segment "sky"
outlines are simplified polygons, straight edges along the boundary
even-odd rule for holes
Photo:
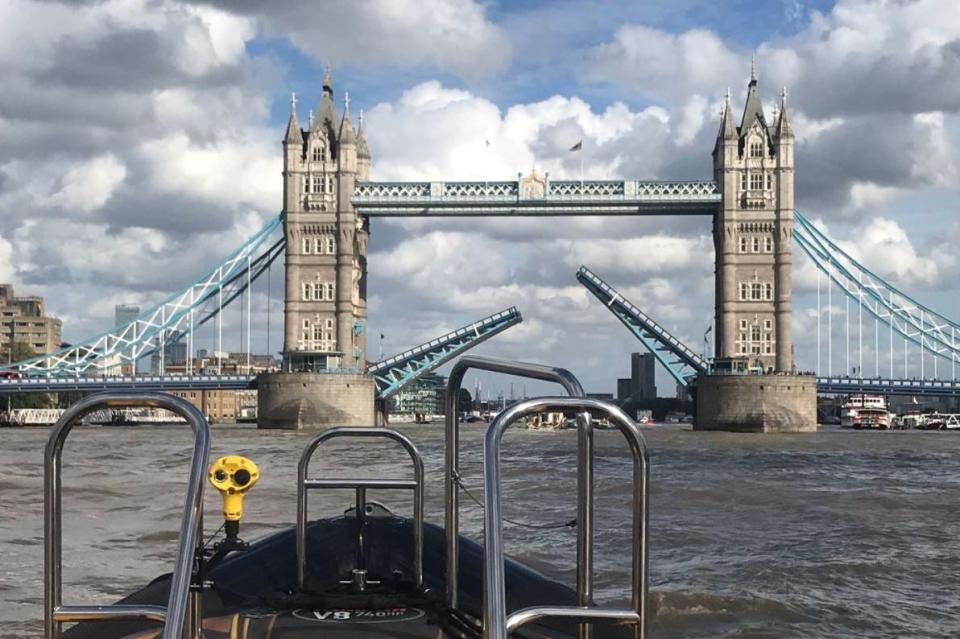
[[[736,112],[742,107],[752,56],[768,114],[786,86],[797,147],[797,207],[877,273],[939,311],[956,318],[960,208],[960,17],[955,0],[724,0],[673,0],[669,2],[412,0],[52,1],[0,0],[0,281],[14,283],[19,294],[44,295],[48,310],[64,319],[64,339],[75,342],[112,326],[115,303],[150,305],[188,284],[236,247],[281,208],[281,140],[295,90],[301,123],[318,101],[325,66],[331,68],[337,101],[349,91],[351,112],[363,109],[375,180],[512,179],[534,167],[558,179],[579,177],[580,157],[567,150],[581,139],[586,179],[709,179],[723,93],[730,87]],[[670,330],[698,349],[713,312],[713,247],[707,218],[626,218],[374,220],[369,251],[369,359],[392,354],[509,306],[518,305],[526,321],[478,348],[477,352],[565,366],[578,375],[589,392],[615,392],[615,378],[629,375],[629,353],[642,346],[574,280],[576,269],[584,263]],[[799,367],[812,370],[816,359],[815,271],[798,256],[794,271],[794,336]],[[255,350],[280,351],[282,273],[273,269],[270,298],[264,281],[255,287],[252,337]],[[223,322],[229,350],[240,350],[238,314],[230,311]],[[844,340],[843,307],[819,310],[834,315],[834,340]],[[488,379],[487,392],[508,391],[509,381]],[[833,370],[847,370],[842,347],[835,348]],[[660,376],[660,394],[672,395],[672,383]],[[196,343],[212,347],[209,332]]]

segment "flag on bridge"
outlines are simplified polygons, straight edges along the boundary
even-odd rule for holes
[[[582,151],[582,139],[579,141],[568,150],[571,152]]]

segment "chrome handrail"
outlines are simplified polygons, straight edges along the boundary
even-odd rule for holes
[[[163,623],[162,639],[180,639],[186,625],[191,639],[200,639],[199,601],[191,601],[191,580],[196,546],[202,539],[202,513],[203,495],[210,444],[209,425],[201,413],[186,400],[163,393],[131,393],[107,392],[89,396],[72,405],[52,428],[45,451],[44,476],[44,546],[45,556],[44,635],[46,639],[59,639],[62,635],[62,623],[97,620],[149,620]],[[66,437],[85,415],[104,408],[137,407],[164,408],[183,418],[190,424],[195,436],[190,466],[189,482],[182,515],[175,560],[167,606],[134,605],[62,606],[62,550],[61,457]],[[192,595],[194,599],[201,597],[198,591]]]
[[[414,494],[414,578],[416,586],[420,588],[423,582],[424,477],[424,464],[419,451],[409,438],[395,430],[387,428],[353,427],[337,427],[324,431],[311,440],[302,453],[298,466],[296,544],[297,582],[302,589],[305,581],[306,560],[307,491],[311,489],[330,488],[353,488],[356,492],[356,516],[362,521],[367,489],[403,489],[412,490]],[[309,479],[308,474],[310,461],[314,453],[323,442],[337,437],[386,438],[400,443],[409,455],[414,467],[414,480],[352,479]],[[357,541],[362,550],[362,538]]]
[[[559,383],[572,397],[583,397],[585,393],[580,383],[574,375],[566,369],[531,363],[469,355],[461,358],[453,367],[448,378],[446,393],[445,418],[445,474],[444,478],[445,496],[446,568],[446,603],[455,608],[458,602],[459,554],[459,418],[458,401],[463,379],[468,370],[475,369]],[[587,513],[579,513],[582,517],[578,531],[578,594],[584,605],[589,601],[592,581],[592,560],[586,540],[592,536],[592,517]],[[592,433],[586,431],[583,436],[587,463],[579,468],[579,475],[592,474]]]
[[[522,625],[543,617],[565,617],[581,620],[612,619],[630,621],[635,624],[635,639],[645,639],[648,586],[648,529],[649,457],[640,428],[620,408],[602,401],[582,398],[545,397],[522,401],[500,413],[487,429],[484,445],[484,568],[483,639],[507,639],[508,633]],[[528,416],[547,411],[578,412],[578,428],[582,434],[590,431],[590,420],[583,413],[603,415],[621,431],[627,441],[633,457],[633,546],[632,569],[632,607],[628,610],[589,608],[579,601],[577,606],[537,606],[507,614],[500,486],[500,445],[503,434],[510,425]],[[578,482],[578,507],[592,506],[591,482]],[[578,458],[584,457],[584,450],[578,445]],[[580,633],[590,626],[582,623]],[[591,536],[587,546],[593,546]]]

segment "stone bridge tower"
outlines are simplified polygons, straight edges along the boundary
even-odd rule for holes
[[[793,368],[791,329],[791,275],[794,196],[794,136],[788,117],[785,89],[771,123],[766,118],[760,96],[755,72],[752,68],[745,106],[739,126],[735,125],[728,91],[713,155],[715,178],[722,191],[722,205],[714,221],[714,239],[716,254],[716,355],[720,367],[735,360],[746,361],[749,369],[790,373]]]
[[[286,282],[283,361],[285,372],[302,372],[340,369],[361,369],[366,366],[365,353],[367,307],[366,302],[366,256],[369,233],[368,220],[356,214],[351,202],[355,181],[369,179],[370,156],[362,129],[362,114],[359,131],[354,131],[349,112],[349,97],[345,96],[343,117],[338,119],[329,70],[325,75],[320,103],[316,113],[311,112],[307,130],[302,130],[298,123],[294,98],[284,140],[284,196],[283,223],[286,240]]]

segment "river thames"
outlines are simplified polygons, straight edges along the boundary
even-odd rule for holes
[[[662,427],[645,430],[652,460],[651,546],[652,638],[730,637],[777,638],[960,637],[960,600],[954,595],[960,579],[960,437],[951,433],[830,431],[801,435],[705,433]],[[64,603],[111,602],[171,568],[190,439],[187,428],[172,426],[75,429],[64,450]],[[40,636],[42,609],[42,455],[46,429],[6,429],[0,451],[0,638]],[[511,430],[504,455],[504,516],[535,524],[567,521],[575,516],[575,434]],[[259,463],[263,478],[246,499],[242,535],[249,540],[291,525],[295,517],[295,464],[311,433],[259,431],[249,427],[215,426],[213,454],[245,454]],[[630,461],[615,432],[598,432],[597,539],[598,599],[613,601],[628,598]],[[568,585],[573,583],[575,534],[571,529],[533,530],[506,524],[507,551]],[[326,467],[342,476],[356,471],[379,476],[407,476],[402,454],[383,443],[360,449],[334,442],[328,458],[316,458],[313,474]],[[427,520],[442,524],[442,425],[400,427],[420,446],[427,464]],[[462,440],[465,483],[480,497],[482,426],[465,424]],[[341,513],[351,497],[346,493],[311,497],[312,517]],[[466,497],[462,500],[464,532],[479,539],[483,513]],[[207,534],[219,526],[220,497],[207,490]],[[410,503],[387,494],[384,501],[405,515]]]

